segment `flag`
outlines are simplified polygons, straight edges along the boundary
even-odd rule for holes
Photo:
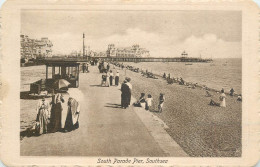
[[[83,38],[85,38],[85,34],[83,32]]]

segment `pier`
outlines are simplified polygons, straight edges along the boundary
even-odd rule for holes
[[[196,58],[190,57],[176,57],[168,58],[150,57],[63,57],[57,58],[59,57],[55,57],[53,58],[47,58],[44,60],[55,60],[72,61],[85,62],[92,59],[102,59],[106,61],[121,62],[137,62],[135,63],[142,62],[188,62],[201,63],[205,63],[210,62],[213,60],[211,59]]]

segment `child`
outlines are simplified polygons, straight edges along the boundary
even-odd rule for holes
[[[161,112],[162,112],[163,106],[165,99],[164,94],[162,93],[160,93],[159,100],[158,111]]]
[[[149,109],[152,105],[152,101],[153,99],[151,95],[149,94],[148,93],[148,98],[146,100],[146,108],[144,109],[148,110],[149,110]]]

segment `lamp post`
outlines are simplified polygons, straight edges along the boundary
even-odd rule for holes
[[[83,59],[85,56],[85,46],[84,42],[85,38],[85,34],[83,32]]]

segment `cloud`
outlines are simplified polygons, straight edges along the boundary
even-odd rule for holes
[[[86,33],[85,45],[90,46],[91,50],[96,51],[106,51],[108,44],[114,44],[118,47],[128,47],[134,44],[138,44],[142,47],[147,49],[150,51],[150,55],[154,57],[179,57],[184,50],[192,57],[199,57],[200,55],[205,58],[208,57],[218,58],[233,57],[241,57],[241,42],[231,42],[225,41],[219,38],[214,34],[205,34],[201,37],[191,36],[181,41],[174,36],[166,35],[162,35],[158,33],[153,33],[147,32],[137,28],[129,28],[122,34],[114,34],[106,37],[100,38],[96,38],[93,36],[89,36]],[[56,35],[49,37],[53,39],[54,46],[53,50],[59,51],[61,53],[69,53],[73,50],[82,50],[82,34],[74,34],[66,33],[64,34]]]

